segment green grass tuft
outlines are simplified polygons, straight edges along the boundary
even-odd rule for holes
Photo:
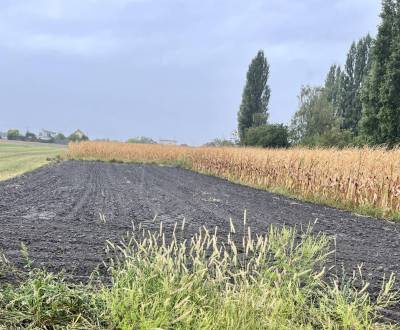
[[[191,240],[183,240],[185,224],[175,224],[174,228],[164,229],[162,223],[158,233],[146,231],[139,227],[117,244],[108,241],[106,248],[108,256],[107,262],[112,280],[111,284],[70,285],[62,275],[53,275],[43,271],[31,270],[25,279],[14,285],[7,285],[0,288],[0,328],[9,329],[25,328],[36,329],[365,329],[392,328],[389,324],[379,323],[379,310],[399,301],[399,294],[393,291],[394,276],[386,280],[379,297],[371,299],[365,282],[360,289],[355,286],[353,278],[347,280],[327,279],[325,265],[330,252],[330,239],[324,235],[312,235],[310,228],[299,233],[296,229],[271,227],[265,235],[254,235],[244,221],[240,226],[231,222],[229,236],[223,237],[203,227]]]

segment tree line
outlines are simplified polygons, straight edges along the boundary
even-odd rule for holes
[[[32,132],[28,131],[23,135],[18,129],[9,129],[5,135],[8,140],[13,140],[33,142],[49,143],[66,144],[73,142],[86,141],[90,139],[87,136],[79,130],[74,132],[68,136],[66,136],[62,133],[48,132],[52,134],[45,135],[47,136],[38,135]]]
[[[323,86],[302,86],[299,97],[299,107],[292,119],[289,127],[281,124],[268,124],[269,111],[268,107],[271,91],[268,84],[269,72],[269,65],[264,52],[260,50],[250,64],[238,114],[238,136],[240,145],[252,145],[268,147],[284,147],[290,144],[316,146],[379,145],[384,144],[391,147],[400,143],[400,0],[382,0],[381,22],[375,39],[368,35],[351,44],[343,67],[335,64],[330,67]]]

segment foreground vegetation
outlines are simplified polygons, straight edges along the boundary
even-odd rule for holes
[[[69,284],[63,277],[32,269],[18,284],[0,286],[0,328],[9,329],[23,328],[38,329],[224,329],[372,329],[394,328],[388,324],[379,323],[379,310],[399,301],[399,294],[392,290],[394,277],[385,281],[377,298],[372,300],[367,290],[368,284],[361,281],[357,287],[353,285],[356,278],[334,278],[327,281],[325,264],[329,254],[329,239],[324,235],[312,236],[310,229],[302,231],[300,236],[295,229],[271,227],[268,234],[254,237],[244,218],[244,224],[235,225],[231,222],[228,237],[218,237],[217,230],[211,232],[204,228],[188,242],[182,238],[185,230],[184,222],[164,231],[162,223],[158,233],[150,233],[138,227],[118,244],[107,242],[108,264],[112,284],[105,284],[94,275],[90,284],[83,285]],[[0,260],[0,274],[10,271],[11,267],[4,258]]]
[[[236,182],[293,196],[298,198],[339,207],[369,215],[400,219],[400,150],[396,149],[391,150],[366,148],[360,149],[267,149],[245,148],[195,148],[171,146],[96,142],[85,142],[77,144],[71,144],[66,155],[72,159],[152,163],[181,165],[192,170],[224,178]]]
[[[65,151],[65,147],[53,145],[24,142],[20,142],[0,141],[0,180],[4,180],[24,173],[33,170],[46,164],[52,159],[60,155]]]

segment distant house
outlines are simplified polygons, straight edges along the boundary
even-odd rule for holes
[[[77,129],[76,131],[71,134],[75,136],[78,137],[76,138],[82,139],[86,136],[80,129]]]
[[[160,139],[159,142],[159,144],[170,145],[177,145],[177,141],[176,140]]]
[[[57,133],[57,132],[50,131],[48,130],[43,129],[39,132],[38,137],[38,139],[44,141],[50,141],[54,139],[56,137]]]
[[[79,129],[78,129],[72,133],[69,137],[69,140],[72,141],[83,141],[88,140],[88,138],[86,134],[82,131]]]
[[[9,139],[7,137],[7,133],[5,132],[0,132],[0,139],[6,139],[4,140]]]

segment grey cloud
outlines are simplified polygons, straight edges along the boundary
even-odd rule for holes
[[[331,62],[343,63],[346,52],[351,42],[368,32],[375,33],[378,18],[379,4],[374,0],[253,0],[249,1],[235,0],[37,0],[5,0],[0,3],[0,105],[1,112],[0,131],[12,126],[37,128],[46,127],[67,132],[79,126],[92,137],[124,138],[140,135],[178,139],[182,142],[198,144],[217,136],[229,136],[236,124],[236,117],[248,64],[258,49],[264,48],[271,64],[271,120],[288,122],[297,106],[297,94],[301,85],[306,83],[321,84]]]

